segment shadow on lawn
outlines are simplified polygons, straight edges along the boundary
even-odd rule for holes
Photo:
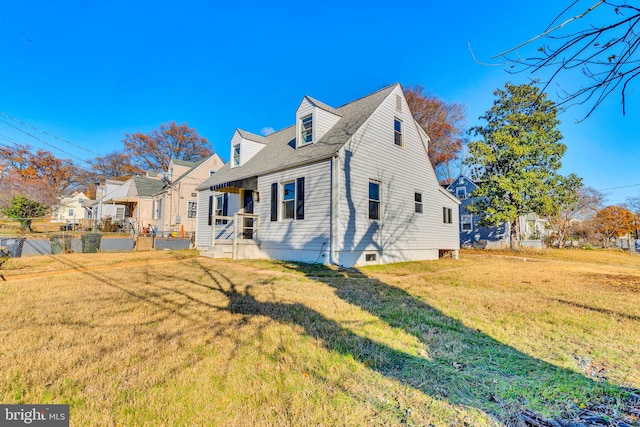
[[[558,367],[527,355],[497,341],[478,330],[472,329],[396,287],[366,276],[355,270],[346,273],[315,265],[281,262],[286,268],[304,273],[307,278],[321,282],[335,289],[336,295],[348,303],[358,306],[395,328],[399,328],[417,338],[428,350],[428,357],[413,356],[345,330],[341,325],[302,304],[279,303],[258,301],[251,292],[251,287],[243,287],[242,291],[221,272],[207,268],[196,261],[217,287],[229,300],[228,310],[233,313],[249,316],[265,316],[274,320],[301,326],[307,335],[317,339],[329,350],[349,355],[369,368],[433,397],[476,408],[509,425],[522,425],[517,413],[524,409],[557,415],[578,410],[576,402],[581,403],[619,397],[627,394],[624,389],[603,381],[595,381],[571,370]]]

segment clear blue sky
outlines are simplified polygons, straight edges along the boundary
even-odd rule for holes
[[[0,14],[0,110],[81,148],[32,130],[32,134],[66,152],[81,166],[87,166],[79,160],[121,149],[124,133],[148,132],[169,121],[186,122],[209,140],[224,160],[229,158],[229,141],[236,127],[260,134],[266,128],[280,129],[293,123],[295,110],[305,94],[336,107],[397,81],[406,86],[420,84],[439,97],[467,105],[469,127],[494,103],[493,91],[508,82],[527,82],[528,74],[508,75],[502,67],[489,67],[474,62],[466,45],[469,41],[479,61],[491,62],[491,56],[522,42],[544,29],[562,6],[556,2],[470,1],[447,2],[397,1],[247,2],[82,0],[61,1],[25,0],[4,2]],[[622,203],[627,197],[640,195],[639,138],[640,102],[631,96],[626,117],[622,115],[618,96],[611,97],[586,122],[576,123],[587,111],[577,108],[561,114],[564,142],[568,147],[562,172],[580,175],[586,184],[600,190],[625,187],[606,191],[610,203]],[[10,140],[45,148],[62,157],[70,157],[0,121],[0,144]]]

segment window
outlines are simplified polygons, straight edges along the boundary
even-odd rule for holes
[[[403,147],[402,126],[402,121],[396,118],[394,118],[394,143],[399,146]]]
[[[304,117],[301,121],[301,144],[307,144],[312,142],[313,135],[313,124],[312,115]]]
[[[472,216],[470,215],[462,215],[461,218],[461,225],[462,231],[472,231]]]
[[[124,219],[125,209],[124,207],[118,207],[116,208],[116,212],[115,219],[119,221],[120,221]]]
[[[193,201],[189,201],[187,207],[187,218],[192,219],[196,218],[197,210],[197,203]]]
[[[238,144],[233,146],[233,166],[240,166],[240,144]]]
[[[153,207],[153,219],[156,220],[161,218],[162,214],[162,203],[163,199],[158,199],[153,201],[154,206]]]
[[[283,190],[282,203],[283,208],[282,215],[283,219],[290,219],[294,218],[295,208],[295,181],[291,181],[283,184],[282,186]]]
[[[225,192],[225,194],[215,196],[215,203],[214,216],[228,216],[228,207],[227,209],[228,201],[228,196]],[[229,220],[218,219],[214,220],[216,225],[227,224]]]
[[[423,213],[422,194],[423,193],[415,192],[414,195],[415,209],[415,213]]]
[[[74,211],[73,209],[69,209],[68,211],[68,215],[69,217],[73,217],[74,215]]]
[[[279,209],[281,212],[281,219],[289,219],[304,220],[305,177],[301,177],[294,180],[282,183],[273,183],[271,186],[271,221],[278,221],[279,217]],[[282,198],[279,200],[279,188],[282,188]]]
[[[369,253],[365,254],[365,261],[367,262],[371,262],[376,261],[377,257],[375,253]]]
[[[369,182],[369,219],[376,220],[380,220],[380,182],[371,180]]]
[[[451,208],[443,207],[443,223],[447,224],[451,224],[452,222],[452,210]]]
[[[456,197],[459,199],[465,199],[467,195],[466,194],[466,187],[456,187]]]

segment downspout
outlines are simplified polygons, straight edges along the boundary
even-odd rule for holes
[[[339,187],[338,183],[339,161],[339,153],[336,153],[331,159],[331,184],[330,219],[330,233],[329,256],[329,260],[330,264],[340,266],[339,262],[335,258],[335,254],[337,245],[337,241],[336,239],[338,234],[337,230],[338,224],[337,219],[339,212]]]

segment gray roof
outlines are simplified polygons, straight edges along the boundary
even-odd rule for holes
[[[133,179],[136,189],[138,197],[150,197],[157,193],[163,188],[165,184],[162,180],[142,177],[134,177]]]
[[[341,115],[339,111],[334,108],[327,105],[309,96],[305,96],[309,101],[317,107],[337,115]]]
[[[264,136],[261,136],[244,130],[238,129],[237,130],[237,131],[240,135],[244,139],[266,144],[269,142]]]
[[[268,144],[244,164],[238,167],[231,168],[229,162],[201,184],[196,190],[202,190],[224,183],[253,177],[274,171],[286,169],[314,161],[325,159],[334,155],[364,123],[381,103],[398,85],[394,84],[347,104],[332,111],[341,117],[333,127],[319,140],[312,144],[297,148],[295,143],[296,129],[295,125],[261,138]]]
[[[198,162],[191,161],[181,160],[173,158],[174,159],[171,159],[175,165],[187,167],[191,168]]]

